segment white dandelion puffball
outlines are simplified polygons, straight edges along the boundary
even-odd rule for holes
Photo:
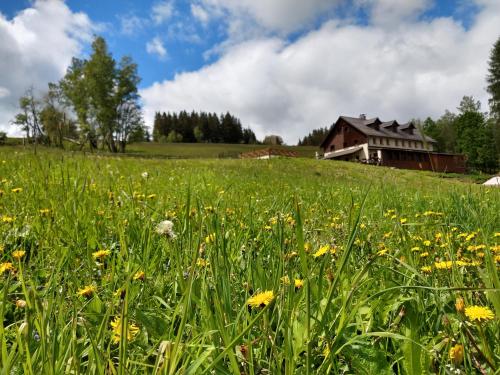
[[[156,227],[156,232],[160,235],[164,235],[170,238],[174,238],[177,236],[176,235],[173,230],[173,222],[169,220],[164,220],[159,223]]]
[[[147,179],[149,177],[149,173],[148,172],[144,172],[140,175],[145,179]]]

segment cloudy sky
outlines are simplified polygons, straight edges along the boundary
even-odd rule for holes
[[[13,135],[19,132],[8,123],[16,112],[17,99],[30,86],[43,91],[49,82],[58,80],[63,76],[72,56],[86,57],[94,34],[104,35],[116,59],[129,54],[138,64],[142,81],[140,86],[146,122],[150,126],[155,111],[201,110],[220,113],[229,111],[240,118],[245,126],[250,126],[260,139],[267,134],[280,134],[290,145],[313,129],[330,125],[340,114],[378,116],[383,120],[439,117],[446,109],[455,110],[463,95],[472,95],[483,103],[483,109],[487,110],[486,76],[488,56],[494,42],[500,35],[500,0],[151,0],[110,0],[104,1],[80,0],[0,0],[0,128]]]

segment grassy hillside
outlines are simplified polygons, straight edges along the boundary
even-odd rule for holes
[[[1,367],[5,372],[48,373],[266,374],[390,373],[493,373],[500,367],[500,282],[497,275],[500,258],[500,190],[439,178],[427,172],[404,171],[340,162],[305,159],[247,160],[149,160],[43,151],[36,156],[19,148],[0,148],[0,228],[2,235],[0,318]]]
[[[262,149],[270,147],[265,145],[226,144],[205,144],[177,143],[163,144],[151,142],[152,143],[137,143],[129,145],[127,151],[129,153],[147,157],[156,156],[154,157],[177,158],[237,158],[240,153]],[[294,146],[271,146],[274,148],[289,150],[297,152],[300,157],[315,158],[315,152],[319,150],[317,147],[306,146],[302,147]]]

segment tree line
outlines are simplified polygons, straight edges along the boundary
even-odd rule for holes
[[[319,146],[323,141],[329,133],[329,129],[326,127],[322,128],[315,129],[306,136],[298,141],[298,146]]]
[[[214,113],[182,111],[178,113],[155,112],[153,128],[153,140],[157,142],[166,143],[180,142],[191,143],[203,142],[208,143],[235,143],[254,144],[258,142],[253,131],[249,128],[243,128],[239,119],[228,112],[219,116]]]
[[[96,37],[92,44],[92,51],[88,60],[73,58],[64,77],[58,83],[49,83],[47,92],[40,97],[36,96],[32,87],[19,100],[20,111],[12,122],[24,131],[27,141],[36,145],[42,143],[64,148],[65,141],[77,143],[82,149],[87,143],[90,149],[105,148],[112,152],[125,151],[126,145],[129,141],[147,138],[147,131],[143,121],[137,86],[140,81],[136,65],[129,56],[122,57],[118,63],[108,50],[105,40],[101,37]]]

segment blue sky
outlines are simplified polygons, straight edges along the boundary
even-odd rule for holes
[[[462,95],[474,95],[486,104],[484,77],[489,48],[500,33],[500,1],[494,0],[241,0],[156,0],[152,1],[114,0],[101,1],[79,0],[1,0],[0,5],[0,41],[5,40],[0,50],[0,68],[15,71],[21,78],[0,77],[0,128],[10,129],[7,118],[14,110],[16,98],[29,83],[42,90],[48,81],[59,79],[72,56],[86,57],[93,33],[104,36],[114,57],[129,55],[138,63],[146,121],[149,125],[154,111],[203,110],[220,112],[231,111],[261,136],[270,133],[280,133],[290,144],[314,128],[331,124],[338,115],[365,113],[404,121],[414,117],[439,116],[446,109],[455,109]],[[439,94],[439,99],[428,100],[433,93]],[[465,54],[464,61],[456,61]]]

